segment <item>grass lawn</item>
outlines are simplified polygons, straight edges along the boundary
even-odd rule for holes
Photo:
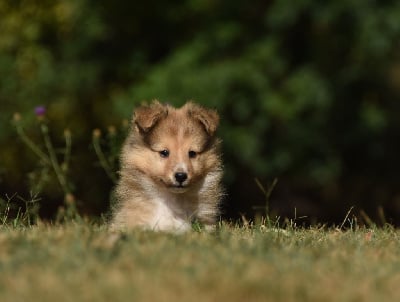
[[[219,301],[400,301],[400,232],[393,229],[361,229],[350,231],[307,229],[282,230],[263,228],[244,228],[224,226],[217,233],[203,233],[193,232],[182,235],[176,235],[148,232],[136,232],[124,235],[115,242],[104,227],[82,223],[69,223],[59,226],[38,225],[33,227],[21,228],[0,227],[0,301]]]

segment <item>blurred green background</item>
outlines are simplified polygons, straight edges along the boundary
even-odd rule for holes
[[[46,106],[50,129],[55,145],[63,143],[63,130],[67,128],[72,132],[73,143],[71,175],[80,213],[96,216],[107,211],[113,184],[99,166],[91,142],[93,128],[100,128],[105,134],[110,126],[119,127],[124,119],[130,119],[133,108],[144,100],[158,99],[179,106],[189,99],[218,109],[222,119],[219,135],[224,139],[225,183],[228,194],[224,202],[224,217],[235,219],[243,215],[252,217],[264,203],[264,195],[256,184],[255,177],[267,188],[274,178],[279,179],[270,198],[270,208],[276,215],[289,217],[306,215],[311,222],[340,222],[351,206],[355,206],[355,212],[363,210],[374,220],[381,206],[389,222],[400,224],[399,156],[400,152],[400,1],[340,1],[282,0],[278,1],[196,0],[163,1],[49,0],[0,0],[0,197],[11,196],[16,192],[25,198],[33,193],[37,158],[21,143],[11,122],[14,112],[20,112],[30,138],[42,144],[33,110],[38,105]],[[50,176],[40,190],[41,215],[51,218],[63,200],[63,192]]]

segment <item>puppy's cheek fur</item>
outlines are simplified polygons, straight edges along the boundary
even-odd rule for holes
[[[162,175],[164,172],[164,167],[158,156],[151,151],[146,149],[136,149],[132,150],[128,150],[124,155],[124,161],[127,167],[131,167],[140,171],[144,174],[149,176],[153,176]]]
[[[219,156],[212,150],[209,151],[203,154],[202,161],[201,160],[202,166],[201,170],[202,169],[204,171],[209,171],[215,168],[216,167],[220,166],[220,163]]]
[[[193,181],[195,181],[199,178],[203,176],[204,171],[203,169],[203,165],[202,161],[201,161],[197,159],[193,159],[191,162],[191,177]]]

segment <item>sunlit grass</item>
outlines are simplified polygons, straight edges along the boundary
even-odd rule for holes
[[[21,123],[21,117],[17,114],[14,118],[16,128],[22,140],[40,161],[38,176],[31,191],[42,188],[51,175],[55,176],[64,200],[63,206],[59,208],[53,223],[44,223],[39,216],[40,196],[34,195],[29,198],[22,198],[17,195],[4,198],[0,197],[0,301],[209,301],[400,301],[400,292],[396,289],[400,281],[400,232],[387,225],[382,209],[381,221],[385,228],[377,228],[369,217],[361,212],[362,216],[369,228],[361,227],[349,209],[343,221],[337,228],[315,227],[307,228],[298,226],[301,216],[281,221],[270,217],[269,198],[277,180],[266,186],[256,179],[257,185],[265,196],[265,207],[259,209],[266,218],[256,218],[256,223],[252,223],[243,218],[240,226],[222,223],[215,232],[203,232],[201,225],[194,224],[192,232],[180,235],[138,231],[125,234],[110,234],[105,223],[95,224],[82,218],[77,211],[72,179],[68,172],[72,137],[69,131],[64,132],[65,144],[58,154],[49,136],[46,120],[41,118],[39,123],[45,145],[31,140],[25,133]],[[100,164],[111,180],[115,181],[119,138],[115,129],[111,127],[103,137],[99,129],[93,132],[93,145]],[[120,132],[126,131],[126,124]]]
[[[400,279],[400,251],[399,232],[389,227],[385,229],[365,228],[350,231],[296,228],[274,229],[263,227],[236,227],[225,224],[215,233],[192,232],[177,236],[169,234],[137,231],[118,237],[110,235],[104,225],[93,225],[87,222],[72,222],[57,226],[47,225],[40,223],[36,226],[18,228],[3,226],[0,233],[0,301],[212,301],[398,301],[400,293],[397,289]]]

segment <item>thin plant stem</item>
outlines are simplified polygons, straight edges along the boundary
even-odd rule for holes
[[[98,158],[99,158],[100,164],[103,168],[110,179],[111,179],[115,184],[117,180],[114,174],[113,173],[111,168],[103,152],[99,143],[99,140],[97,136],[93,136],[93,144],[95,152]]]
[[[64,133],[65,139],[65,147],[64,160],[63,162],[65,166],[65,170],[67,171],[69,167],[69,164],[71,156],[72,143],[71,132],[68,130],[67,129]]]
[[[5,209],[3,214],[2,212],[1,221],[2,219],[2,224],[3,226],[6,225],[7,222],[10,209],[10,200],[8,200],[6,206],[5,204]]]
[[[37,147],[33,141],[29,139],[21,125],[17,124],[16,125],[16,129],[18,134],[24,143],[33,151],[35,155],[39,157],[45,164],[49,165],[52,163],[51,162],[48,156],[41,150]]]
[[[350,214],[354,207],[352,206],[347,213],[342,223],[339,228],[339,230],[343,230],[342,229],[348,218]]]
[[[70,191],[68,187],[67,182],[65,178],[56,156],[53,145],[52,146],[51,140],[49,136],[47,124],[41,123],[41,129],[44,139],[45,145],[49,154],[50,161],[58,180],[65,194],[69,193]]]
[[[260,190],[262,191],[265,197],[265,208],[266,220],[269,227],[271,226],[270,215],[270,210],[269,205],[270,197],[278,181],[277,177],[276,179],[275,177],[272,183],[268,188],[267,191],[261,183],[256,177],[255,180],[255,181]]]

